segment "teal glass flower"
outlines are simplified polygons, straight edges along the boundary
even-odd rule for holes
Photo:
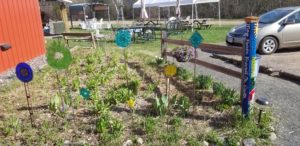
[[[85,100],[90,100],[90,91],[86,88],[81,88],[80,90],[80,94],[83,98]]]
[[[122,29],[120,30],[118,30],[115,36],[115,41],[118,47],[123,48],[125,48],[129,46],[131,42],[131,35],[129,31],[130,30]]]
[[[199,32],[197,31],[195,31],[192,35],[190,39],[189,40],[191,44],[194,48],[198,48],[201,43],[202,43],[203,39],[203,38]]]

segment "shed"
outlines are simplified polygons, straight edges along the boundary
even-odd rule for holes
[[[45,53],[45,48],[41,18],[39,4],[39,0],[0,0],[0,46],[2,46],[0,50],[0,73],[12,68],[16,66],[18,63],[28,61]],[[12,47],[6,47],[8,43]]]

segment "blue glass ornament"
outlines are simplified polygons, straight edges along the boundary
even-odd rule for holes
[[[30,82],[33,78],[33,72],[31,66],[26,63],[22,63],[24,62],[20,63],[16,66],[16,75],[19,80],[25,83],[26,83]]]
[[[194,48],[198,48],[201,43],[202,43],[203,39],[203,38],[199,32],[197,31],[195,31],[192,35],[190,39],[189,40],[192,45]]]
[[[81,88],[80,90],[80,94],[83,98],[85,100],[90,100],[90,91],[86,88]]]
[[[130,30],[122,29],[120,30],[118,30],[115,36],[115,41],[118,47],[123,48],[125,48],[129,46],[131,42],[131,35],[129,31]]]

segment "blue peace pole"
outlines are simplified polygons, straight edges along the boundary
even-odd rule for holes
[[[246,36],[244,53],[243,58],[243,63],[242,84],[242,111],[243,117],[249,117],[251,102],[253,100],[255,92],[255,83],[256,77],[255,73],[257,72],[258,68],[257,66],[256,68],[256,61],[257,57],[256,52],[256,40],[258,28],[258,17],[247,17],[245,18],[246,24],[246,32],[247,30]]]

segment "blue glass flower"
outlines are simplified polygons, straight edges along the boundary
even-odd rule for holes
[[[83,98],[85,100],[90,100],[90,91],[86,88],[81,88],[80,90],[80,94]]]
[[[22,62],[23,63],[19,63],[16,67],[16,75],[19,80],[25,83],[26,83],[30,82],[33,78],[33,72],[31,67],[27,64]]]
[[[203,39],[203,38],[199,32],[197,31],[195,31],[192,35],[190,39],[189,40],[192,45],[194,48],[198,48],[201,43],[202,43]]]
[[[130,30],[120,29],[122,30],[118,30],[115,36],[115,41],[118,47],[122,48],[126,48],[131,42],[131,35],[129,31]]]

